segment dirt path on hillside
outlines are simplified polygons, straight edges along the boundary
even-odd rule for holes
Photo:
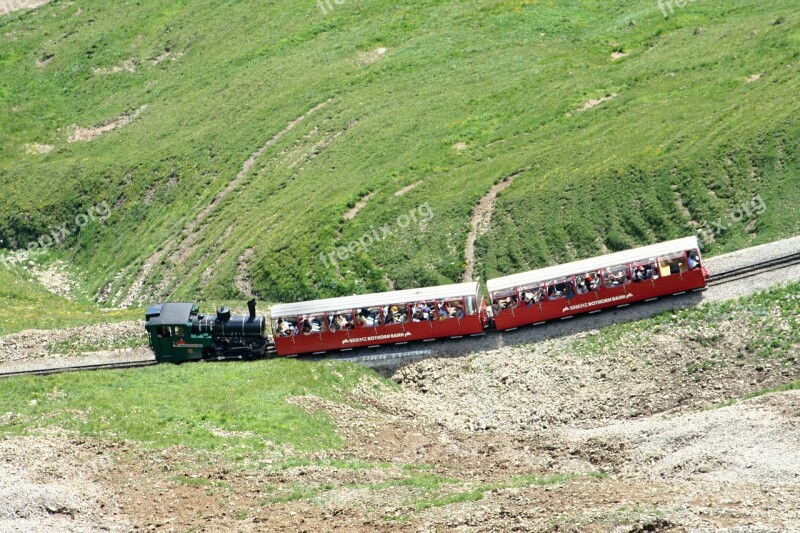
[[[102,123],[85,128],[81,128],[74,124],[68,128],[69,134],[67,143],[84,142],[90,141],[105,134],[130,124],[135,120],[147,109],[148,105],[143,105],[138,109],[130,113],[124,113],[117,117],[108,120]]]
[[[209,215],[231,192],[236,189],[253,168],[257,161],[265,152],[279,141],[299,124],[333,101],[330,99],[317,105],[302,115],[291,121],[248,158],[235,178],[221,191],[191,220],[183,231],[184,237],[174,250],[165,248],[154,253],[146,260],[135,281],[128,292],[121,305],[127,308],[138,300],[144,283],[157,263],[158,265],[168,252],[173,264],[181,264],[190,255],[203,223]],[[163,279],[158,288],[156,296],[162,294],[172,281],[172,272],[168,265],[163,265]]]
[[[466,282],[475,281],[474,277],[475,263],[475,244],[476,240],[490,229],[492,217],[494,212],[497,195],[502,191],[509,187],[521,172],[521,171],[505,178],[492,187],[486,195],[482,197],[474,209],[470,220],[471,230],[468,236],[465,248],[465,252],[466,266],[462,281]]]
[[[377,193],[377,191],[373,191],[360,199],[355,205],[355,206],[345,213],[344,218],[349,221],[354,219],[363,208],[366,207],[369,202]]]

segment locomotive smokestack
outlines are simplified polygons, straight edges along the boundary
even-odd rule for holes
[[[251,320],[256,318],[256,301],[257,300],[253,299],[247,303]]]

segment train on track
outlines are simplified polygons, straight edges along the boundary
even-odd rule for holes
[[[157,361],[178,363],[195,360],[252,359],[274,356],[316,355],[390,344],[398,345],[442,339],[484,335],[488,331],[504,331],[617,307],[670,295],[706,289],[709,273],[703,263],[697,237],[676,240],[490,280],[486,284],[490,306],[482,295],[479,284],[475,282],[276,305],[271,308],[270,320],[257,314],[255,300],[248,302],[249,316],[235,316],[225,307],[219,307],[214,315],[202,315],[195,303],[162,303],[149,307],[146,313],[146,326]]]

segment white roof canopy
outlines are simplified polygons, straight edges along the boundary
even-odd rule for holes
[[[675,240],[592,258],[499,278],[492,279],[487,281],[487,288],[490,294],[500,291],[526,286],[535,285],[544,282],[600,270],[606,267],[616,266],[661,257],[692,250],[700,251],[697,237],[688,237],[681,239]]]
[[[478,282],[441,286],[344,297],[296,303],[275,305],[271,310],[271,316],[274,318],[342,311],[405,303],[413,303],[425,301],[458,299],[471,296],[478,296]]]

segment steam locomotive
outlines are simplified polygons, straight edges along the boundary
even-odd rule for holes
[[[146,312],[146,328],[150,337],[150,344],[158,360],[164,362],[180,362],[205,359],[246,359],[261,358],[267,356],[271,341],[266,334],[266,321],[264,317],[256,315],[256,300],[248,301],[249,316],[232,316],[229,308],[222,306],[218,308],[215,315],[209,316],[199,314],[199,307],[192,303],[166,303],[150,306]]]

